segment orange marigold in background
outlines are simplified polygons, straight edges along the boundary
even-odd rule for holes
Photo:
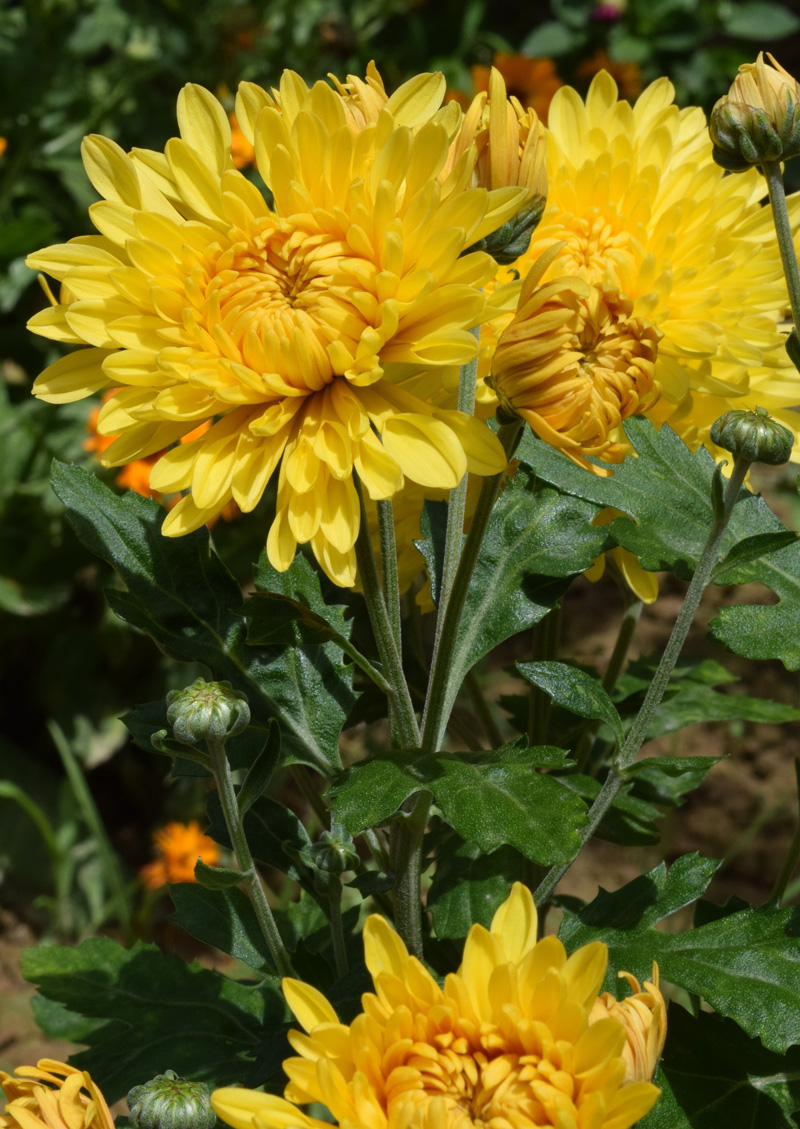
[[[509,96],[517,98],[523,107],[533,109],[541,120],[546,121],[550,103],[555,91],[563,85],[563,81],[557,75],[553,61],[549,58],[532,58],[516,54],[496,53],[492,65],[499,71],[505,82]],[[475,92],[489,91],[491,72],[490,66],[475,65],[471,69]]]
[[[233,162],[237,169],[242,169],[255,162],[255,149],[245,136],[240,127],[235,113],[231,112],[228,116],[231,128],[231,155]]]
[[[7,148],[8,143],[6,138],[0,136],[0,156],[2,156]]]
[[[632,1026],[624,1015],[594,1013],[608,958],[607,946],[595,941],[568,955],[555,935],[537,941],[537,913],[530,890],[516,882],[506,902],[497,910],[489,930],[474,924],[465,943],[461,967],[440,986],[379,914],[368,917],[364,929],[365,958],[375,990],[362,996],[364,1011],[346,1026],[323,995],[307,984],[286,978],[282,983],[287,1002],[305,1031],[291,1030],[288,1038],[297,1055],[283,1062],[289,1081],[284,1098],[239,1088],[218,1089],[212,1096],[213,1109],[234,1129],[324,1129],[325,1123],[298,1109],[316,1101],[325,1105],[342,1129],[546,1129],[629,1129],[652,1108],[660,1092],[648,1078],[629,1069],[629,1063],[644,1064],[640,1053],[629,1050]]]
[[[605,50],[599,49],[591,57],[580,62],[575,69],[575,77],[579,80],[578,85],[588,84],[594,76],[604,70],[611,75],[618,85],[620,95],[623,99],[634,100],[642,91],[641,70],[635,62],[614,62]]]
[[[0,1085],[7,1099],[4,1114],[0,1114],[0,1128],[5,1129],[114,1129],[114,1122],[104,1097],[87,1072],[79,1070],[59,1061],[45,1058],[38,1061],[36,1066],[18,1066],[13,1075],[0,1070]]]
[[[155,832],[153,841],[158,857],[140,869],[140,875],[145,886],[153,891],[169,883],[195,882],[194,868],[198,858],[211,867],[219,861],[220,851],[216,843],[202,832],[196,820],[187,824],[172,822]]]

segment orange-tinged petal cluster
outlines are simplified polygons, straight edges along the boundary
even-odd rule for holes
[[[497,911],[490,930],[474,925],[466,941],[461,968],[439,985],[378,914],[367,919],[364,930],[365,958],[375,989],[362,997],[364,1012],[346,1027],[323,995],[300,981],[284,980],[285,997],[303,1030],[288,1035],[297,1056],[283,1063],[289,1080],[284,1099],[247,1090],[221,1089],[211,1096],[216,1113],[235,1129],[316,1129],[323,1124],[296,1108],[311,1102],[323,1103],[339,1125],[348,1129],[533,1129],[628,1129],[652,1107],[660,1091],[648,1080],[626,1080],[626,1023],[611,1015],[591,1020],[607,965],[607,949],[601,942],[587,945],[568,956],[555,936],[537,942],[537,915],[529,890],[515,883],[507,901]]]
[[[590,1018],[592,1022],[611,1017],[623,1022],[626,1032],[626,1044],[622,1054],[626,1064],[625,1081],[648,1080],[652,1078],[664,1048],[666,1037],[666,1005],[659,987],[659,967],[654,961],[651,981],[645,981],[643,987],[630,973],[620,972],[619,976],[627,981],[633,994],[619,1001],[609,993],[602,993],[595,1004]]]
[[[153,842],[157,855],[155,859],[141,868],[140,875],[145,886],[149,889],[158,889],[170,883],[195,882],[194,869],[199,857],[207,866],[214,866],[219,860],[220,852],[216,843],[202,832],[197,821],[186,823],[170,822],[154,834]]]
[[[309,543],[331,580],[346,587],[355,583],[355,541],[361,524],[354,474],[372,500],[391,497],[408,482],[449,490],[466,472],[495,473],[505,465],[501,447],[485,426],[440,405],[441,373],[472,359],[477,346],[469,330],[496,313],[483,290],[494,274],[494,262],[483,252],[462,253],[515,215],[527,192],[515,183],[489,189],[475,185],[478,144],[456,149],[463,118],[456,106],[441,107],[445,81],[441,75],[418,75],[388,97],[373,66],[364,78],[308,87],[298,75],[286,71],[276,91],[241,85],[235,115],[273,197],[274,207],[234,166],[229,118],[215,97],[198,86],[185,86],[177,103],[180,134],[160,153],[136,149],[128,155],[107,138],[89,137],[83,150],[87,173],[103,199],[89,210],[99,233],[32,254],[28,264],[61,281],[72,297],[33,317],[30,328],[55,340],[87,346],[55,362],[36,381],[34,393],[52,402],[68,402],[114,386],[120,390],[99,412],[98,432],[116,439],[102,455],[106,466],[119,466],[163,452],[149,475],[151,487],[161,493],[188,492],[167,517],[163,533],[175,537],[205,524],[234,500],[245,513],[256,506],[273,474],[278,474],[278,507],[267,550],[275,568],[287,569],[299,543]],[[203,437],[178,445],[200,422],[209,426]]]
[[[35,1066],[20,1066],[12,1075],[0,1070],[0,1085],[7,1099],[4,1113],[0,1114],[0,1129],[114,1129],[114,1122],[104,1097],[88,1073],[55,1060],[41,1058]]]

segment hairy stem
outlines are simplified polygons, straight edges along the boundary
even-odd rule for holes
[[[413,797],[411,809],[393,826],[392,849],[392,861],[396,880],[394,894],[396,928],[411,954],[423,960],[421,904],[421,860],[423,839],[433,794],[424,789]]]
[[[238,865],[242,873],[242,880],[247,890],[254,908],[258,922],[277,970],[281,977],[292,976],[293,970],[290,958],[281,938],[249,848],[237,802],[230,766],[226,755],[224,743],[208,736],[206,742],[212,762],[212,770],[219,795],[227,829]]]
[[[537,662],[557,659],[562,615],[560,605],[555,605],[532,630],[532,659]],[[529,692],[528,705],[528,739],[532,747],[546,744],[552,701],[550,695],[538,687],[532,685]]]
[[[336,875],[335,882],[331,883],[332,888],[329,892],[328,902],[329,918],[334,956],[337,974],[340,979],[349,971],[349,964],[346,952],[341,903],[342,899],[342,889],[341,880]]]
[[[506,474],[504,469],[500,474],[484,478],[477,504],[463,550],[446,608],[440,611],[441,626],[437,628],[438,635],[437,646],[432,665],[422,724],[422,748],[428,751],[438,750],[447,727],[452,702],[449,687],[452,662],[464,607],[475,566],[492,511]],[[522,420],[500,426],[498,436],[509,458],[515,448],[522,425]]]
[[[624,780],[624,771],[632,764],[645,741],[653,718],[660,704],[718,557],[721,544],[733,508],[750,465],[749,461],[739,457],[735,461],[719,512],[715,513],[713,523],[668,642],[638,714],[623,746],[618,752],[602,787],[588,812],[587,821],[581,832],[581,846],[570,861],[551,868],[534,893],[538,905],[546,903],[561,880],[571,867],[583,847],[589,841],[613,802]]]
[[[401,621],[399,583],[393,509],[391,500],[379,500],[377,504],[381,561],[382,588],[396,647],[400,652],[402,648],[401,635]]]
[[[781,257],[795,325],[800,333],[800,271],[794,246],[780,162],[767,162],[761,167],[766,180]]]

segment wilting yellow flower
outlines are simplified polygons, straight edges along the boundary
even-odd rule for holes
[[[652,981],[645,981],[643,987],[630,973],[620,972],[618,977],[626,979],[634,994],[618,1002],[609,992],[600,995],[593,1008],[590,1018],[591,1023],[611,1016],[622,1022],[626,1032],[626,1044],[622,1053],[626,1064],[625,1081],[646,1081],[652,1079],[666,1041],[666,1004],[659,988],[659,966],[653,962]]]
[[[53,403],[74,400],[107,387],[125,386],[99,413],[99,433],[119,436],[103,455],[105,465],[121,465],[171,447],[151,470],[151,486],[162,493],[191,490],[166,517],[162,532],[177,537],[206,523],[233,499],[245,513],[255,507],[278,467],[278,506],[266,547],[275,568],[288,569],[299,543],[309,542],[324,571],[339,585],[353,585],[360,514],[354,471],[371,499],[389,498],[408,480],[435,489],[453,488],[467,471],[495,474],[505,463],[500,444],[481,421],[434,405],[440,369],[470,361],[477,348],[469,329],[495,313],[482,290],[496,269],[486,253],[461,253],[512,217],[525,196],[516,185],[490,191],[470,186],[477,152],[471,147],[448,173],[444,171],[460,121],[457,107],[439,108],[445,87],[442,75],[418,75],[387,99],[373,71],[336,91],[323,82],[309,88],[289,71],[274,96],[247,84],[237,100],[237,120],[256,151],[258,169],[274,195],[274,210],[233,164],[229,120],[218,100],[199,86],[185,86],[177,103],[181,137],[168,141],[164,154],[135,149],[129,156],[107,138],[89,137],[82,148],[87,172],[104,199],[89,209],[100,236],[81,237],[30,256],[29,264],[63,281],[76,300],[36,314],[30,328],[57,340],[89,346],[57,361],[38,378],[33,391]],[[427,373],[429,391],[421,398],[402,388],[404,380]],[[203,420],[213,424],[202,438],[173,446]]]
[[[153,834],[153,843],[158,857],[140,869],[140,875],[147,889],[158,889],[170,883],[195,882],[194,869],[199,857],[207,866],[214,866],[219,860],[220,852],[216,843],[202,832],[197,820],[189,823],[171,822]]]
[[[493,919],[491,932],[476,924],[469,932],[459,972],[447,976],[443,990],[379,914],[368,917],[364,930],[365,957],[376,990],[361,997],[365,1011],[348,1027],[340,1023],[334,1009],[317,990],[295,980],[284,980],[286,1000],[306,1033],[290,1031],[289,1039],[298,1056],[283,1063],[289,1080],[284,1099],[247,1090],[221,1089],[211,1096],[217,1115],[236,1129],[318,1129],[323,1124],[295,1107],[320,1101],[346,1129],[466,1129],[474,1125],[523,1129],[548,1126],[573,1129],[628,1129],[652,1107],[660,1091],[648,1081],[625,1082],[626,1025],[615,1017],[590,1020],[607,964],[607,946],[595,941],[567,957],[562,943],[552,935],[537,942],[537,916],[531,893],[517,882]]]
[[[87,1072],[79,1070],[61,1062],[47,1058],[38,1060],[36,1067],[26,1066],[18,1067],[13,1075],[0,1070],[0,1086],[8,1099],[4,1114],[0,1114],[0,1128],[5,1129],[114,1129],[114,1122],[104,1097]]]
[[[800,417],[786,409],[800,402],[800,378],[787,356],[779,324],[787,297],[770,211],[762,205],[763,181],[755,170],[730,178],[713,162],[704,113],[698,108],[677,109],[671,84],[662,78],[647,88],[633,107],[617,98],[617,87],[603,72],[593,80],[585,105],[573,89],[563,87],[553,98],[548,127],[548,204],[528,253],[514,265],[525,278],[542,253],[560,244],[533,297],[527,284],[524,297],[534,303],[529,326],[517,330],[520,340],[513,369],[522,374],[526,347],[530,365],[523,397],[526,416],[543,436],[577,459],[591,452],[618,461],[629,448],[619,423],[632,413],[644,411],[658,426],[668,421],[692,447],[707,441],[711,422],[729,408],[761,405],[797,434]],[[500,320],[485,330],[481,370],[485,375],[504,325]],[[627,370],[624,376],[601,375],[609,359],[612,371]],[[553,397],[554,388],[571,393],[565,403]],[[542,356],[550,367],[546,378],[537,370]],[[797,201],[790,199],[790,212],[797,220]],[[585,405],[586,418],[576,411],[579,400]]]

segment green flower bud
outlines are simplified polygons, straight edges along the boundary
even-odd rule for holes
[[[754,411],[744,410],[731,410],[715,421],[711,428],[710,435],[712,442],[738,457],[743,457],[751,462],[759,462],[775,466],[785,464],[791,456],[794,439],[791,431],[771,418],[764,408],[757,407]]]
[[[800,153],[800,85],[770,56],[772,67],[764,62],[763,53],[759,53],[756,63],[741,66],[728,94],[717,102],[712,112],[709,124],[714,160],[724,168],[734,171],[744,171],[754,165],[786,160]]]
[[[233,689],[229,681],[207,683],[201,678],[182,690],[171,691],[167,696],[167,720],[173,728],[173,736],[179,742],[189,745],[208,738],[218,741],[224,741],[240,732],[250,723],[250,711],[245,695]]]
[[[310,859],[318,869],[335,874],[340,874],[347,870],[353,869],[358,863],[358,855],[355,849],[351,835],[342,825],[334,822],[330,831],[323,831],[316,843],[312,845],[309,851]]]
[[[546,197],[537,197],[499,228],[469,248],[466,253],[478,250],[484,251],[491,255],[499,265],[510,265],[527,252],[534,231],[540,221],[546,205]]]
[[[134,1087],[128,1092],[129,1117],[134,1129],[214,1129],[216,1118],[211,1102],[209,1086],[201,1082],[194,1082],[182,1079],[174,1071],[168,1070],[146,1083]]]

